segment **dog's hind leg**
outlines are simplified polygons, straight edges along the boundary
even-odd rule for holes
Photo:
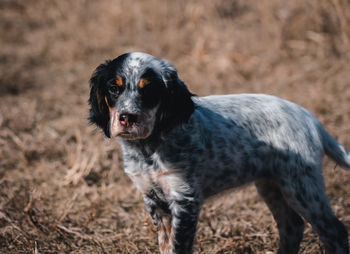
[[[295,175],[287,181],[281,186],[281,190],[285,199],[291,207],[308,221],[319,236],[324,245],[327,254],[349,254],[348,235],[346,227],[337,218],[334,214],[331,208],[327,197],[325,191],[323,180],[318,170],[308,167],[306,174],[300,175]]]
[[[258,192],[265,202],[272,213],[278,227],[279,235],[280,239],[279,243],[278,254],[294,254],[298,253],[299,246],[303,236],[304,226],[304,222],[302,218],[288,205],[281,192],[280,187],[276,183],[271,180],[260,180],[255,183]]]

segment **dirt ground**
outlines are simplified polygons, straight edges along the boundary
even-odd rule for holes
[[[122,160],[116,140],[108,140],[86,121],[88,113],[89,78],[95,67],[103,61],[129,51],[144,51],[171,61],[179,71],[179,75],[193,92],[199,95],[234,93],[265,93],[275,95],[302,105],[314,113],[337,140],[350,150],[350,8],[350,3],[345,0],[260,0],[228,0],[176,1],[147,0],[143,1],[43,0],[0,0],[0,253],[158,253],[155,230],[138,193],[122,170]],[[268,253],[276,251],[278,238],[275,222],[253,186],[246,187],[208,200],[202,209],[195,245],[195,253]],[[323,162],[327,193],[336,214],[350,230],[350,174],[327,159]],[[308,224],[299,253],[322,253],[324,249]]]

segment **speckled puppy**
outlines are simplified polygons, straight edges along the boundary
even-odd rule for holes
[[[223,190],[254,182],[258,191],[270,209],[278,225],[280,240],[278,253],[297,253],[303,234],[304,225],[303,216],[318,234],[328,253],[349,253],[347,228],[334,216],[326,195],[322,174],[322,159],[325,152],[342,167],[350,169],[350,154],[326,132],[319,121],[309,112],[296,104],[271,96],[259,94],[249,94],[197,97],[190,93],[184,83],[178,77],[176,69],[164,60],[159,60],[145,53],[128,53],[98,66],[91,78],[90,108],[90,121],[102,129],[108,138],[119,137],[123,153],[125,171],[142,194],[146,206],[153,219],[158,231],[160,253],[191,253],[199,214],[204,199]]]

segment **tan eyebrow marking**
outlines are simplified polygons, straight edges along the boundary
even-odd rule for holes
[[[139,87],[142,88],[143,88],[147,85],[148,81],[147,80],[142,78],[143,79],[140,79],[139,83]]]
[[[123,85],[123,81],[122,77],[118,76],[116,80],[115,81],[117,85],[117,86],[121,87]]]

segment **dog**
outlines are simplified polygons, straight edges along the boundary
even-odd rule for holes
[[[327,133],[320,122],[307,110],[295,104],[270,95],[258,94],[216,95],[204,97],[198,97],[191,93],[182,80],[178,77],[177,71],[167,60],[160,60],[146,53],[132,52],[107,61],[97,67],[90,80],[90,122],[102,129],[106,137],[113,138],[118,137],[122,149],[125,171],[140,192],[157,229],[160,253],[192,253],[194,240],[200,209],[205,199],[224,190],[230,189],[247,183],[254,182],[259,193],[272,213],[278,227],[279,235],[278,253],[297,253],[303,236],[304,224],[303,218],[310,223],[319,236],[327,253],[349,253],[347,228],[334,215],[326,195],[322,172],[322,159],[325,153],[343,168],[350,169],[350,154]]]

